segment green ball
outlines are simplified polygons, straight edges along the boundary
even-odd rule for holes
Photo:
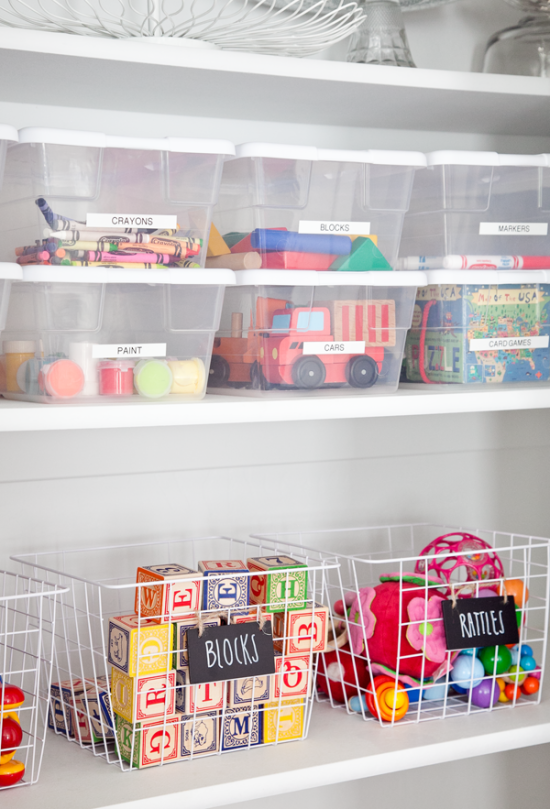
[[[482,649],[479,653],[479,657],[484,667],[486,674],[491,675],[495,672],[495,660],[496,662],[496,674],[500,675],[508,671],[512,663],[512,656],[510,650],[505,646],[490,646]]]

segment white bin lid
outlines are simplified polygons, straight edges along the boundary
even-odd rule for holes
[[[415,271],[377,271],[355,272],[342,272],[294,270],[242,270],[235,273],[238,286],[362,286],[395,287],[415,287],[427,285],[426,273]]]
[[[237,158],[248,157],[259,157],[314,161],[347,162],[383,165],[407,166],[421,168],[426,166],[426,158],[423,153],[412,151],[372,150],[351,150],[323,149],[307,146],[253,142],[237,145],[236,150]]]
[[[535,155],[507,154],[499,154],[495,152],[473,151],[462,151],[447,150],[428,153],[426,157],[428,166],[447,165],[468,165],[487,166],[544,167],[550,166],[550,155],[544,154]]]
[[[18,139],[20,143],[34,143],[60,145],[85,146],[100,148],[115,148],[139,150],[164,151],[183,153],[217,154],[232,157],[235,153],[234,143],[224,140],[193,138],[149,138],[110,136],[103,133],[87,131],[36,127],[27,127],[19,130]]]
[[[23,268],[23,280],[29,282],[96,283],[138,284],[201,285],[217,285],[222,286],[235,285],[236,281],[233,271],[226,269],[191,269],[169,268],[161,270],[143,269],[126,269],[105,267],[83,268],[37,265],[27,265]]]
[[[550,283],[550,270],[438,270],[424,271],[428,284],[449,285],[470,285],[474,284],[493,285],[511,285],[539,283],[544,284]]]
[[[9,125],[0,124],[0,140],[16,142],[18,141],[18,133],[16,128]]]
[[[7,280],[22,280],[23,276],[22,267],[16,263],[6,263],[0,262],[0,280],[6,279]]]

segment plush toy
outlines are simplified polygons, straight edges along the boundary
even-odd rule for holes
[[[499,580],[504,579],[504,569],[500,558],[487,542],[471,534],[460,532],[453,532],[434,539],[421,552],[419,556],[432,558],[419,558],[415,566],[415,573],[423,575],[428,571],[433,571],[448,584],[455,583],[455,593],[460,597],[470,597],[476,594],[475,582],[487,582],[486,587],[494,590],[497,595],[501,586]],[[446,589],[447,596],[451,588]]]
[[[363,692],[369,682],[369,678],[364,659],[354,657],[347,643],[338,650],[330,651],[320,656],[317,677],[317,686],[320,691],[339,703],[346,703],[350,697],[358,695],[359,691],[357,685]]]

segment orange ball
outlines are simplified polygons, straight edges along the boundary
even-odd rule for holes
[[[506,685],[504,692],[508,700],[513,700],[515,695],[517,701],[521,696],[521,691],[520,687],[510,683]]]
[[[521,688],[522,692],[526,695],[530,695],[534,694],[538,692],[540,688],[540,684],[537,678],[533,677],[527,677],[523,684]]]
[[[522,607],[528,601],[529,595],[529,591],[521,579],[506,579],[504,582],[504,588],[507,594],[514,597],[515,605],[518,607]]]

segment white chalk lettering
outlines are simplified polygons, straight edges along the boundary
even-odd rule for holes
[[[471,635],[466,625],[466,615],[462,614],[459,615],[462,635],[463,639],[465,637],[471,638]]]
[[[245,664],[252,664],[252,660],[246,646],[248,639],[248,635],[243,635],[245,636],[241,636],[241,645],[242,649],[243,657]],[[248,661],[245,659],[248,658]]]
[[[207,664],[209,669],[216,664],[217,660],[216,655],[213,649],[213,641],[205,641],[205,645],[207,657]],[[212,662],[209,661],[213,658]]]
[[[233,653],[232,649],[231,644],[228,638],[224,638],[223,645],[223,649],[224,659],[227,666],[231,666],[233,663]],[[230,656],[230,660],[228,660],[228,652]]]
[[[252,661],[256,663],[259,662],[259,655],[257,649],[254,635],[251,635],[251,642],[254,648],[255,656]]]
[[[470,629],[470,637],[472,637],[476,635],[477,634],[475,628],[475,627],[471,613],[468,613],[468,621]]]
[[[503,623],[502,614],[502,610],[499,610],[499,621],[501,628],[501,633],[499,634],[504,634],[505,632],[505,628]]]
[[[238,663],[242,665],[244,663],[243,662],[240,658],[238,652],[238,643],[239,639],[237,636],[234,640],[234,643],[235,657]]]
[[[497,635],[500,634],[497,630],[496,623],[496,618],[494,610],[491,610],[490,615],[491,615],[492,629],[493,634]]]
[[[223,668],[223,666],[221,662],[221,657],[220,650],[219,646],[218,639],[215,640],[216,645],[218,660],[218,666],[221,668]]]

